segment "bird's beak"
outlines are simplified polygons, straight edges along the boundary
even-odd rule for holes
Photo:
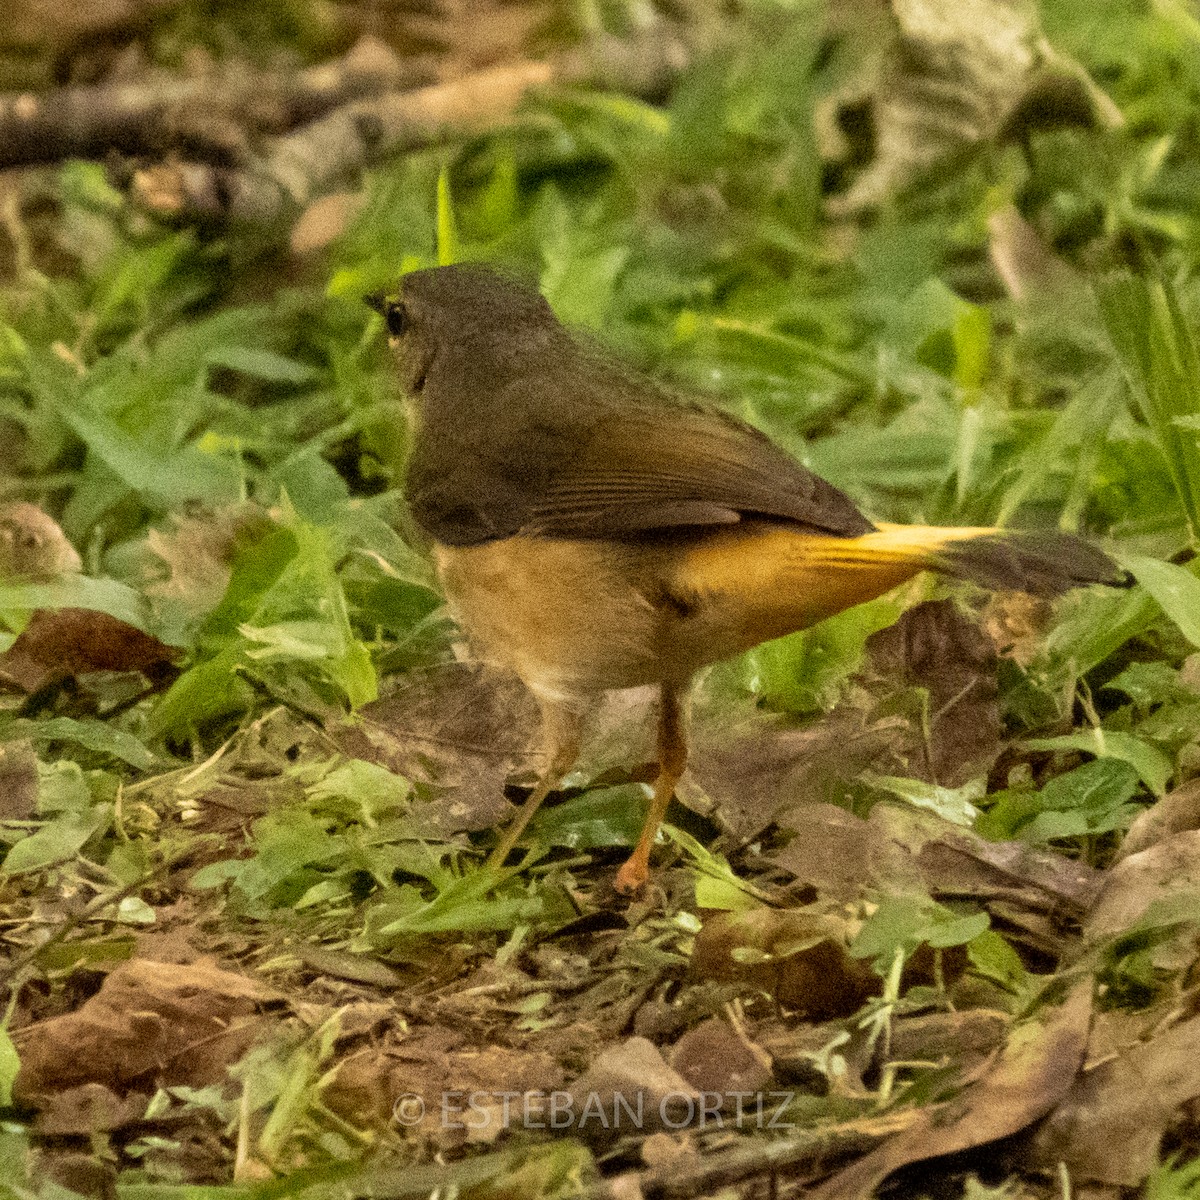
[[[386,294],[382,292],[378,292],[363,296],[363,302],[381,315],[385,315],[386,313],[388,302]]]

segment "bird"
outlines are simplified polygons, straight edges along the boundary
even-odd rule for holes
[[[1123,583],[1122,574],[1102,549],[1067,533],[873,523],[847,494],[796,461],[762,432],[705,398],[686,395],[633,369],[561,323],[536,286],[484,264],[461,263],[411,271],[393,288],[364,298],[381,316],[397,361],[412,428],[404,491],[413,519],[429,540],[447,606],[481,659],[515,672],[539,703],[545,767],[488,861],[502,867],[539,806],[569,772],[579,753],[584,719],[598,697],[609,691],[651,685],[658,689],[657,768],[649,809],[637,843],[615,877],[616,892],[634,895],[649,878],[651,849],[687,762],[686,695],[699,669],[879,596],[926,569],[999,589],[1053,596],[1076,586]]]

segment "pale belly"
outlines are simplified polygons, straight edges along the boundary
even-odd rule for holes
[[[659,682],[672,671],[661,655],[665,616],[638,586],[643,555],[636,549],[607,543],[515,537],[472,547],[437,547],[435,554],[438,573],[452,612],[481,659],[513,670],[535,693],[563,700],[607,690]]]

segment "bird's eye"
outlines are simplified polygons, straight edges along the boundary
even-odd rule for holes
[[[404,305],[398,302],[388,304],[385,314],[385,320],[388,332],[392,337],[401,337],[407,329],[409,324],[408,315]]]

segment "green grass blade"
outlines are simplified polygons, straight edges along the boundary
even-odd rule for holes
[[[1200,352],[1171,286],[1166,280],[1148,280],[1121,273],[1101,281],[1097,286],[1097,296],[1107,331],[1119,358],[1135,402],[1161,448],[1188,522],[1193,545],[1200,536],[1200,448],[1194,433],[1180,426],[1180,419],[1200,415]]]

